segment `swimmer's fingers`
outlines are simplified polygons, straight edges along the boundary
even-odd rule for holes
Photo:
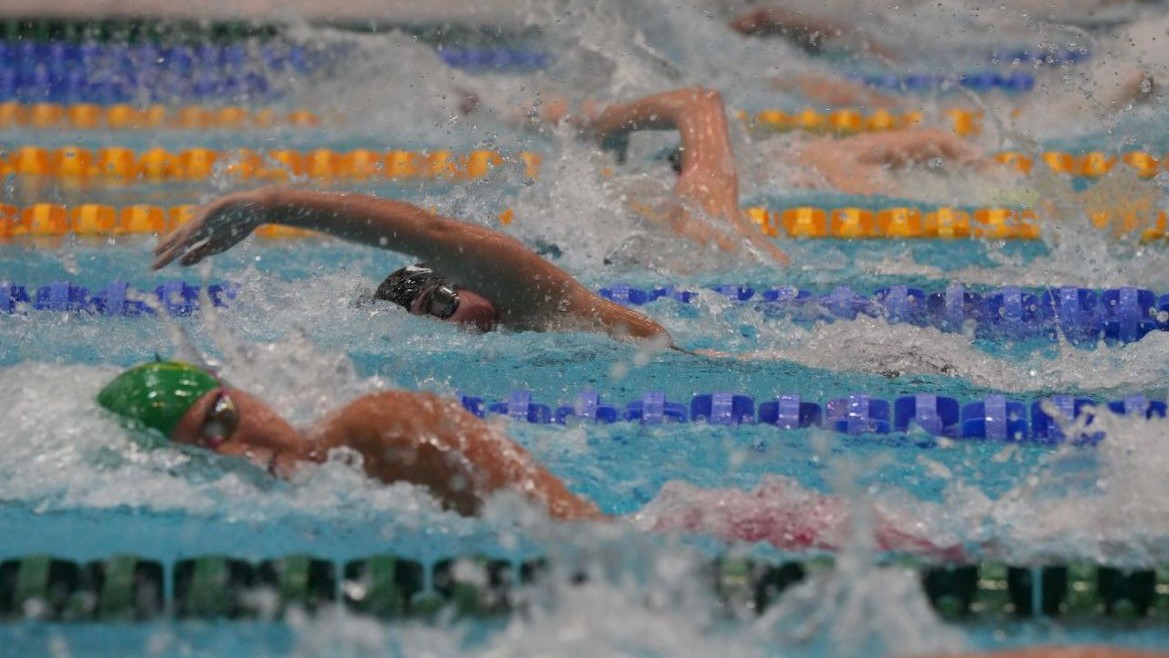
[[[211,237],[206,237],[190,245],[183,254],[179,262],[183,266],[189,266],[197,263],[207,256],[223,251],[223,249],[217,249],[212,242]]]
[[[160,269],[181,256],[180,264],[185,266],[194,264],[206,257],[227,250],[250,234],[256,225],[254,204],[237,202],[228,196],[202,208],[185,224],[162,240],[156,248],[153,269]]]
[[[781,266],[787,266],[790,262],[790,257],[781,249],[765,234],[741,212],[737,211],[732,214],[733,226],[738,233],[758,249],[765,253],[770,259]]]
[[[935,130],[914,130],[880,134],[867,134],[854,137],[850,141],[858,162],[898,168],[914,164],[922,164],[938,158],[949,160],[962,164],[977,161],[981,155],[978,149],[954,134]]]
[[[919,132],[919,140],[913,143],[912,157],[919,161],[927,161],[938,157],[962,164],[978,161],[982,155],[979,149],[952,132],[931,130]]]
[[[197,220],[193,220],[164,237],[156,247],[154,251],[155,260],[152,266],[155,270],[163,268],[184,252],[193,232],[198,230]]]

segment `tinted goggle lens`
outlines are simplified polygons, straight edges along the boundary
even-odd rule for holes
[[[213,450],[221,443],[231,437],[238,427],[240,419],[238,410],[234,402],[224,389],[220,389],[213,403],[208,410],[203,422],[201,430],[201,436]]]
[[[433,288],[429,293],[426,302],[426,312],[431,315],[441,319],[447,319],[455,313],[459,305],[459,298],[458,291],[452,287],[444,284]]]

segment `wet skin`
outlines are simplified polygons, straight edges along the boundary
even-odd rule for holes
[[[439,318],[444,321],[456,324],[464,327],[477,329],[481,331],[492,331],[498,322],[498,315],[490,301],[477,293],[465,288],[458,289],[459,303],[454,313],[446,318]],[[427,310],[429,297],[439,286],[435,285],[419,294],[409,310],[411,314],[423,316],[430,315]]]
[[[324,232],[343,239],[409,254],[423,260],[461,289],[467,289],[491,305],[495,316],[493,324],[519,330],[572,330],[603,331],[616,338],[651,339],[665,346],[673,345],[667,330],[648,317],[597,295],[511,237],[488,228],[437,215],[407,203],[360,194],[319,192],[281,188],[267,188],[227,195],[200,207],[189,221],[159,242],[153,267],[158,270],[176,259],[186,267],[235,246],[261,224],[272,223]],[[472,323],[486,322],[491,314],[477,304],[471,304],[465,314]]]
[[[428,393],[389,391],[361,397],[302,433],[257,398],[241,389],[226,388],[238,412],[239,426],[222,442],[211,442],[203,437],[203,427],[220,391],[206,392],[183,416],[170,437],[177,443],[198,446],[225,455],[242,457],[278,477],[289,478],[301,465],[326,461],[330,449],[346,447],[361,455],[366,474],[385,483],[403,481],[426,487],[447,507],[465,515],[476,514],[489,497],[502,489],[519,492],[558,520],[594,519],[602,516],[594,504],[573,494],[561,480],[537,463],[528,452],[497,429],[463,409],[457,402]]]

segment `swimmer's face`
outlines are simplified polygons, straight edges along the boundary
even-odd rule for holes
[[[374,295],[375,298],[396,303],[416,315],[428,315],[442,320],[485,331],[492,330],[499,319],[493,305],[489,300],[473,291],[461,287],[447,280],[445,276],[423,263],[402,268],[390,274],[379,286]]]
[[[474,292],[463,288],[454,289],[445,285],[435,285],[421,292],[413,301],[409,310],[413,315],[430,315],[444,321],[475,328],[481,331],[491,331],[499,320],[496,311],[490,301]]]
[[[171,437],[174,442],[204,448],[220,454],[244,457],[260,467],[282,476],[290,474],[297,461],[303,458],[304,442],[294,428],[257,398],[239,389],[220,388],[206,393],[190,407],[180,420]],[[216,432],[222,421],[225,394],[231,401],[234,423],[231,433]],[[214,434],[214,440],[208,440]]]

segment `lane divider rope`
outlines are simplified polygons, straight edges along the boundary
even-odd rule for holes
[[[752,115],[741,111],[737,117],[759,132],[786,132],[796,130],[814,133],[844,135],[865,132],[877,132],[912,128],[923,124],[925,117],[923,112],[892,113],[884,108],[866,112],[853,108],[840,108],[823,113],[810,107],[797,112],[789,112],[777,109],[766,109]],[[981,134],[984,112],[957,108],[945,110],[944,115],[952,131],[961,136]]]
[[[851,74],[851,78],[873,88],[892,91],[911,92],[925,92],[951,89],[960,87],[977,92],[1001,91],[1009,93],[1020,93],[1032,91],[1035,87],[1036,77],[1032,74],[1020,71],[1005,72],[986,70],[953,75],[930,74],[868,73]]]
[[[829,322],[855,319],[861,316],[882,318],[892,324],[902,323],[934,327],[949,332],[972,330],[977,338],[1021,340],[1033,339],[1064,340],[1076,345],[1115,344],[1136,342],[1152,331],[1169,331],[1169,293],[1159,295],[1150,290],[1133,287],[1099,290],[1069,286],[1032,290],[1012,285],[992,290],[974,290],[958,281],[939,291],[899,285],[878,289],[869,297],[842,285],[821,296],[793,286],[758,290],[744,285],[720,285],[709,289],[733,302],[752,303],[767,318],[783,317],[802,322]],[[629,306],[639,306],[666,297],[688,305],[699,293],[670,285],[648,289],[619,284],[599,289],[599,295]]]
[[[335,55],[323,50],[288,44],[211,44],[160,46],[154,44],[74,43],[21,40],[0,42],[0,100],[110,103],[129,102],[146,98],[152,101],[172,101],[184,98],[235,98],[249,101],[279,95],[279,85],[286,79],[316,74]]]
[[[1064,340],[1074,345],[1093,347],[1102,341],[1108,345],[1136,342],[1152,331],[1169,331],[1169,293],[1158,295],[1150,290],[1132,287],[1099,290],[1075,287],[1055,287],[1032,291],[1014,285],[980,292],[955,281],[944,289],[933,291],[900,285],[877,289],[870,297],[841,286],[822,296],[793,286],[760,290],[740,285],[719,285],[707,292],[738,303],[749,303],[768,320],[784,319],[801,323],[852,321],[862,316],[883,319],[891,324],[905,323],[950,332],[972,331],[976,338],[987,340]],[[138,315],[144,311],[141,305],[109,304],[104,299],[128,300],[128,283],[116,280],[90,294],[91,287],[65,280],[44,285],[0,283],[0,312],[50,311],[57,312],[85,311],[104,315]],[[599,289],[600,296],[633,307],[668,298],[688,305],[701,293],[671,285],[649,289],[620,284]],[[157,287],[154,291],[171,314],[188,315],[199,310],[199,284],[176,280]],[[238,284],[226,283],[210,288],[217,305],[225,306],[221,292],[228,291],[227,299],[234,299]]]
[[[1080,421],[1083,429],[1070,439],[1075,443],[1094,444],[1104,435],[1091,427],[1097,406],[1124,416],[1165,417],[1166,403],[1136,395],[1101,403],[1089,397],[1060,394],[1026,401],[995,393],[963,404],[953,397],[935,393],[910,394],[890,401],[860,392],[819,404],[792,393],[760,397],[758,407],[754,396],[728,392],[694,394],[688,405],[668,400],[662,391],[651,391],[624,405],[607,404],[595,390],[582,391],[572,404],[552,406],[534,401],[532,391],[516,390],[502,401],[490,402],[479,396],[459,395],[462,405],[477,416],[496,414],[535,424],[562,424],[585,421],[608,423],[626,421],[644,424],[703,422],[726,425],[761,423],[784,429],[825,428],[851,435],[925,432],[932,436],[959,439],[985,439],[1055,445],[1068,439],[1053,414]],[[143,292],[117,280],[91,295],[88,288],[61,281],[36,288],[34,295],[23,285],[0,284],[0,314],[22,313],[29,310],[137,317],[155,314],[155,309],[178,317],[197,313],[202,303],[200,286],[180,281],[166,282]],[[1139,311],[1119,300],[1101,323],[1105,335],[1121,336],[1157,325],[1151,320],[1141,320]],[[224,307],[239,294],[238,284],[209,284],[205,296],[214,306]],[[1127,290],[1121,290],[1116,297],[1125,299]],[[1169,294],[1162,301],[1169,306]]]
[[[170,107],[159,105],[141,107],[125,104],[105,106],[89,103],[58,104],[54,103],[20,103],[12,101],[0,103],[0,128],[66,129],[155,130],[167,129],[186,130],[233,130],[278,127],[311,128],[321,125],[321,116],[306,110],[279,111],[271,109],[254,110],[237,106],[215,107],[194,106]]]
[[[225,555],[199,555],[169,562],[127,554],[82,563],[47,555],[34,555],[0,561],[0,619],[9,622],[39,621],[100,622],[150,621],[170,614],[179,619],[245,619],[282,615],[293,607],[310,614],[338,604],[353,613],[389,619],[431,619],[443,609],[464,618],[521,612],[533,602],[522,593],[527,586],[562,578],[566,587],[590,579],[580,568],[555,571],[546,559],[469,555],[423,562],[388,553],[349,560],[328,560],[306,554],[250,561]],[[1142,621],[1159,625],[1169,622],[1169,566],[1117,567],[1087,561],[1026,565],[990,561],[946,564],[895,555],[884,558],[884,566],[912,572],[940,617],[951,623],[1001,623],[1013,619],[1057,618],[1061,624],[1109,623]],[[810,578],[828,576],[836,567],[831,553],[816,557],[773,562],[742,558],[715,558],[697,572],[730,617],[765,613],[790,588]],[[276,597],[255,596],[260,590]]]
[[[200,179],[213,175],[215,162],[223,161],[229,172],[241,177],[284,175],[301,175],[317,178],[356,178],[380,176],[391,178],[480,176],[489,168],[506,160],[495,151],[479,149],[464,155],[457,155],[445,149],[421,152],[400,150],[387,151],[363,149],[342,152],[327,148],[310,150],[276,149],[259,152],[249,149],[222,151],[204,148],[191,148],[176,153],[162,148],[154,148],[141,152],[125,147],[110,146],[93,150],[70,146],[55,148],[27,145],[13,147],[0,154],[0,175],[15,174],[81,179],[147,180]],[[995,161],[1024,175],[1031,173],[1034,166],[1041,163],[1054,173],[1087,178],[1097,178],[1107,175],[1119,164],[1124,164],[1142,178],[1151,178],[1161,171],[1162,159],[1147,152],[1135,151],[1119,154],[1097,151],[1078,154],[1049,150],[1035,158],[1020,152],[1003,152],[993,155]],[[526,151],[518,154],[531,178],[536,176],[543,155]],[[315,115],[297,115],[295,120],[308,125],[317,119]]]
[[[895,207],[876,210],[852,207],[836,208],[801,206],[775,210],[757,207],[745,209],[748,216],[765,236],[806,239],[956,239],[1035,240],[1042,238],[1037,214],[1029,209],[983,208],[968,210],[944,207],[923,210],[909,207]],[[192,150],[175,157],[146,154],[147,167],[161,167],[170,176],[210,176],[217,168],[226,175],[262,180],[283,180],[290,170],[312,173],[329,161],[356,180],[360,172],[395,179],[467,180],[480,177],[507,160],[491,152],[479,151],[460,157],[443,151],[424,155],[393,151],[381,159],[375,152],[351,152],[336,159],[322,154],[309,159],[312,168],[305,170],[304,161],[291,151],[219,161],[214,151]],[[23,207],[0,204],[0,241],[67,236],[108,236],[167,233],[188,220],[196,205],[166,207],[146,204],[117,207],[101,204],[64,205],[41,203]],[[1161,209],[1142,210],[1101,210],[1090,213],[1091,226],[1119,235],[1136,234],[1145,243],[1167,238],[1167,213]],[[262,237],[306,237],[320,234],[282,226],[266,225],[256,231]],[[109,155],[92,167],[101,170],[136,168],[133,153],[123,153],[124,158]],[[540,157],[527,153],[519,155],[528,177],[538,176]],[[515,212],[507,208],[497,215],[503,226],[515,222]]]
[[[175,152],[159,147],[140,152],[124,147],[105,147],[94,151],[77,147],[50,148],[22,145],[0,156],[0,174],[50,177],[74,180],[144,181],[203,180],[218,174],[244,179],[285,180],[293,177],[360,180],[373,178],[466,180],[484,176],[493,168],[518,159],[529,178],[538,176],[542,155],[526,151],[507,158],[496,152],[482,149],[460,154],[444,149],[423,152],[402,150],[382,151],[359,149],[344,152],[323,148],[308,151],[277,149],[260,152],[249,149],[222,151],[205,148],[193,148]]]
[[[943,207],[922,210],[910,207],[894,207],[875,210],[855,207],[826,208],[813,206],[798,206],[778,210],[756,207],[745,209],[748,216],[765,235],[773,237],[859,239],[950,239],[1037,240],[1042,237],[1038,214],[1032,209],[980,208],[971,210]],[[1098,230],[1107,230],[1117,235],[1135,234],[1144,242],[1160,240],[1167,236],[1166,211],[1159,209],[1118,209],[1093,210],[1089,215],[1090,225]]]
[[[198,207],[191,204],[167,207],[145,204],[117,207],[101,204],[84,204],[73,206],[45,203],[22,207],[0,204],[0,244],[11,241],[39,244],[36,240],[75,236],[79,238],[130,236],[155,236],[168,233],[187,222]],[[256,228],[255,234],[262,238],[327,238],[318,232],[280,225],[266,224]],[[498,215],[503,224],[511,223],[514,214],[509,209]]]
[[[51,128],[139,130],[182,129],[186,130],[260,128],[278,125],[301,127],[318,127],[322,119],[315,113],[304,109],[284,111],[268,109],[253,110],[237,106],[211,107],[192,105],[172,107],[157,104],[143,107],[122,103],[103,105],[82,102],[70,103],[0,101],[0,128]],[[741,112],[737,115],[757,129],[775,131],[803,130],[810,132],[844,134],[910,128],[921,124],[925,117],[923,112],[892,113],[883,109],[867,112],[851,108],[841,108],[826,113],[807,108],[798,112],[769,109],[751,115]],[[979,134],[983,112],[956,108],[944,112],[953,131],[960,135]]]
[[[201,305],[201,285],[173,279],[157,285],[151,289],[142,289],[121,281],[113,281],[99,289],[93,289],[66,281],[53,282],[47,285],[33,286],[0,282],[0,314],[24,313],[30,311],[63,312],[77,312],[108,316],[121,316],[134,317],[154,314],[156,308],[172,316],[186,316],[197,312]],[[207,286],[206,294],[214,306],[224,308],[237,297],[240,287],[235,283],[216,283]]]
[[[1087,61],[1092,57],[1089,49],[1085,47],[1070,46],[1065,48],[1056,48],[1040,46],[1032,47],[1024,47],[1011,48],[1003,47],[992,49],[988,54],[989,63],[996,64],[1000,63],[1010,65],[1044,65],[1051,66],[1080,64]]]
[[[581,391],[572,404],[552,405],[534,402],[531,390],[513,390],[505,400],[490,402],[479,396],[459,395],[463,407],[478,416],[500,415],[515,421],[541,425],[591,422],[606,424],[628,422],[648,425],[699,422],[716,425],[763,424],[785,430],[821,428],[848,435],[929,435],[921,445],[932,446],[936,438],[959,440],[990,440],[1035,445],[1094,445],[1104,439],[1104,432],[1092,426],[1098,411],[1145,419],[1166,418],[1166,402],[1135,395],[1100,403],[1088,396],[1057,394],[1029,400],[997,393],[964,402],[954,397],[931,392],[905,395],[889,400],[857,392],[819,404],[792,392],[758,397],[730,392],[699,393],[692,396],[689,404],[668,400],[663,391],[649,391],[638,399],[622,405],[604,402],[595,390]],[[1078,423],[1069,437],[1060,424],[1072,421]]]
[[[758,291],[746,285],[721,285],[710,288],[708,292],[738,303],[750,303],[769,320],[783,318],[802,323],[852,321],[862,316],[883,319],[892,324],[905,323],[952,332],[972,331],[976,338],[991,340],[1065,340],[1074,345],[1123,344],[1138,341],[1152,331],[1169,331],[1169,293],[1158,295],[1150,290],[1132,287],[1098,290],[1075,287],[1055,287],[1031,291],[1014,285],[986,291],[973,290],[957,281],[936,292],[900,285],[878,289],[869,297],[842,286],[822,295],[794,287],[773,288]],[[116,315],[138,315],[138,308],[116,306],[107,309],[96,300],[114,289],[122,291],[115,296],[125,299],[127,283],[115,280],[90,296],[90,287],[67,281],[59,281],[46,285],[0,284],[0,312],[11,313],[27,310],[64,311],[86,311]],[[599,289],[600,296],[633,307],[667,298],[690,305],[701,293],[671,285],[649,289],[617,284]],[[159,297],[167,298],[170,312],[183,315],[198,311],[199,284],[177,280],[156,288]],[[212,287],[232,291],[228,298],[234,298],[239,285],[227,283]]]

